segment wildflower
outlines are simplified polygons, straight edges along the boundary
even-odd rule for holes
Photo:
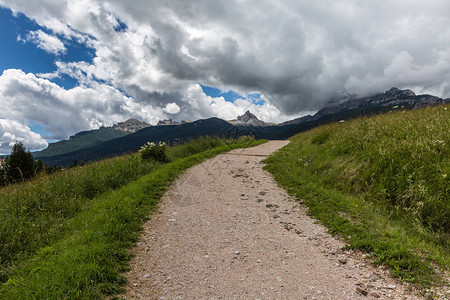
[[[149,159],[162,162],[167,162],[168,160],[165,152],[166,146],[167,145],[163,142],[157,142],[159,143],[152,142],[148,142],[142,146],[139,151],[141,154],[142,159],[146,160]]]

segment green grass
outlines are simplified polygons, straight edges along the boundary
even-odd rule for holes
[[[251,146],[265,142],[242,138],[238,140],[204,139],[190,142],[191,146],[181,145],[167,149],[168,155],[172,162],[165,164],[159,164],[143,161],[135,154],[93,164],[74,170],[70,170],[50,176],[43,177],[27,183],[8,187],[0,191],[1,234],[2,260],[2,283],[0,287],[0,299],[95,299],[107,294],[113,294],[119,291],[124,279],[121,274],[126,268],[126,262],[129,257],[128,250],[137,239],[143,222],[167,188],[179,174],[191,166],[216,155],[234,148]]]
[[[277,181],[292,194],[304,200],[310,214],[320,220],[332,233],[340,235],[348,242],[349,248],[362,250],[370,254],[375,263],[389,266],[392,274],[402,280],[426,287],[441,285],[442,271],[448,272],[450,263],[450,152],[450,105],[417,110],[392,112],[384,115],[356,119],[351,121],[323,126],[293,137],[290,144],[267,160],[267,170],[273,173]]]

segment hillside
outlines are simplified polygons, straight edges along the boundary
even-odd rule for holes
[[[113,140],[111,139],[119,138],[147,127],[151,126],[150,124],[134,119],[130,119],[123,122],[120,122],[110,127],[102,127],[95,130],[83,131],[71,136],[68,140],[64,140],[54,143],[50,143],[48,147],[41,151],[34,152],[33,155],[36,158],[41,158],[62,155],[82,149],[94,146],[106,141]]]
[[[61,155],[43,157],[39,157],[48,165],[71,165],[75,160],[79,163],[99,160],[108,157],[118,156],[125,153],[137,151],[142,145],[149,141],[162,141],[170,144],[174,144],[204,136],[237,137],[249,134],[248,130],[244,128],[237,128],[222,120],[217,118],[212,118],[204,120],[199,120],[195,122],[179,125],[153,126],[145,128],[132,134],[127,135],[75,151]]]
[[[450,246],[448,236],[450,232],[450,104],[412,110],[407,110],[325,125],[292,137],[289,145],[267,161],[267,169],[274,174],[277,181],[307,206],[310,214],[322,221],[333,233],[341,235],[349,244],[351,249],[365,251],[375,262],[389,265],[393,274],[403,280],[414,282],[426,287],[433,283],[439,285],[444,271],[448,271],[450,266]]]
[[[43,159],[52,156],[61,155],[79,150],[85,148],[100,144],[100,143],[117,138],[130,134],[130,132],[125,131],[116,129],[109,127],[101,127],[100,129],[88,131],[84,131],[76,134],[68,139],[70,140],[64,140],[54,143],[50,143],[48,147],[44,150],[33,153],[34,158],[38,159],[39,158]]]

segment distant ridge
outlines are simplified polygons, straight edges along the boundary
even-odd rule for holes
[[[80,132],[72,136],[68,140],[64,140],[54,143],[50,143],[47,148],[41,151],[33,152],[33,157],[37,159],[38,158],[44,159],[42,158],[58,155],[63,155],[71,152],[102,143],[109,140],[114,139],[130,134],[128,131],[118,130],[111,127],[102,127],[96,130],[84,131]]]
[[[332,103],[320,110],[313,116],[309,115],[282,123],[279,125],[295,125],[319,120],[325,117],[342,115],[343,118],[350,113],[356,114],[366,114],[386,111],[392,109],[396,109],[400,108],[411,109],[423,107],[431,105],[436,105],[450,102],[450,99],[444,99],[430,95],[417,95],[409,89],[403,90],[394,87],[386,92],[367,97],[356,99],[352,97],[342,100],[337,103]]]
[[[47,148],[41,151],[33,152],[33,156],[36,158],[41,158],[59,155],[62,155],[99,144],[109,140],[115,139],[135,132],[152,125],[133,118],[125,121],[117,123],[110,127],[100,127],[102,128],[87,131],[83,131],[69,137],[69,139],[49,144]]]
[[[109,157],[121,155],[125,153],[137,151],[142,145],[149,141],[162,141],[170,144],[179,143],[204,136],[237,137],[250,134],[246,129],[237,128],[225,121],[217,118],[208,118],[210,119],[200,120],[193,122],[175,126],[152,126],[144,128],[137,132],[113,139],[68,153],[53,156],[39,157],[47,164],[51,166],[65,166],[73,164],[75,160],[79,163],[100,160]]]

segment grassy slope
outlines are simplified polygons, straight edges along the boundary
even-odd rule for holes
[[[332,233],[339,234],[347,240],[350,248],[363,250],[370,254],[375,262],[389,265],[394,276],[423,286],[440,285],[439,269],[448,271],[450,263],[449,231],[450,227],[450,181],[450,105],[417,110],[396,112],[383,115],[323,126],[293,137],[290,144],[268,160],[267,170],[273,173],[277,181],[291,193],[304,200],[311,214],[320,220]]]
[[[101,127],[100,129],[88,131],[81,132],[72,137],[68,140],[64,140],[54,143],[50,143],[48,147],[44,150],[33,153],[34,158],[40,158],[52,156],[65,154],[88,147],[96,145],[106,141],[125,136],[131,133],[107,127]]]
[[[169,185],[182,172],[191,166],[216,155],[234,148],[252,146],[264,141],[253,142],[247,139],[241,139],[225,145],[223,140],[212,140],[204,139],[199,141],[169,149],[168,155],[172,162],[164,165],[153,165],[149,173],[135,181],[116,189],[110,188],[85,200],[76,214],[49,226],[49,230],[57,232],[56,236],[41,241],[38,237],[31,250],[23,249],[8,266],[8,270],[2,274],[8,277],[0,287],[0,299],[90,299],[101,298],[103,294],[116,293],[125,279],[120,275],[126,268],[126,261],[129,257],[127,250],[137,238],[143,222]],[[25,216],[15,223],[28,223]],[[116,165],[127,157],[111,161]],[[112,165],[105,161],[106,170]],[[2,207],[8,206],[6,202],[2,202]],[[92,166],[87,166],[84,170],[88,170]],[[202,149],[210,149],[202,153]],[[60,225],[63,229],[57,230]]]

